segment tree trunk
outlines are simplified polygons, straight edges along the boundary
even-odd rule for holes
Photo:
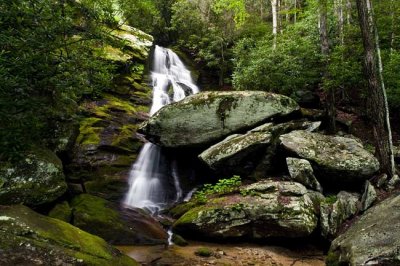
[[[327,25],[327,0],[319,0],[319,17],[320,21],[319,22],[320,26],[319,26],[321,46],[321,52],[324,58],[326,68],[324,72],[324,79],[328,79],[329,77],[327,69],[328,63],[329,49],[329,45]],[[333,88],[328,88],[327,94],[326,105],[326,111],[328,119],[328,129],[329,133],[335,133],[336,129],[336,121],[335,98],[335,92]]]
[[[294,15],[294,24],[296,24],[297,20],[297,0],[294,0],[294,6],[295,10]]]
[[[382,73],[382,63],[380,53],[378,32],[374,20],[372,4],[370,0],[356,0],[364,49],[364,67],[366,78],[368,82],[368,114],[372,125],[375,141],[376,154],[380,162],[381,171],[385,173],[392,178],[395,174],[395,169],[394,160],[392,139],[389,116],[389,112],[385,88]]]
[[[272,11],[273,25],[273,39],[274,37],[273,44],[273,49],[276,49],[278,26],[278,17],[277,8],[278,0],[271,0]]]

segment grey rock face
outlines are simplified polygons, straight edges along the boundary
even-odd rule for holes
[[[330,239],[336,236],[340,227],[344,221],[356,214],[359,204],[359,194],[355,193],[351,193],[343,191],[338,193],[336,201],[333,204],[329,202],[321,202],[320,213],[321,232],[323,237]]]
[[[350,138],[334,136],[330,136],[298,130],[300,131],[293,131],[280,137],[281,143],[285,150],[301,158],[306,159],[312,164],[319,182],[324,186],[324,183],[341,189],[361,184],[379,170],[379,162],[373,155],[364,149],[361,143],[354,139]]]
[[[305,187],[299,183],[283,181],[267,180],[252,184],[241,189],[241,194],[228,195],[210,200],[204,205],[190,210],[177,220],[173,227],[179,234],[192,236],[195,233],[204,238],[238,238],[263,239],[280,237],[283,238],[289,238],[304,237],[310,235],[316,227],[317,223],[317,218],[314,212],[313,204]]]
[[[309,161],[302,159],[294,158],[288,157],[290,158],[286,158],[286,160],[289,172],[290,175],[293,180],[302,184],[309,188],[317,191],[322,192],[322,187],[314,175],[312,167]]]
[[[284,116],[299,110],[299,107],[295,101],[285,96],[266,92],[256,91],[236,91],[234,92],[203,92],[187,97],[183,100],[173,104],[167,105],[154,115],[145,123],[140,127],[139,132],[145,135],[147,139],[156,144],[166,147],[185,147],[202,146],[214,142],[239,131],[249,129],[258,125],[267,120],[277,116]]]
[[[400,214],[399,210],[400,206],[400,196],[396,195],[389,198],[383,201],[365,212],[346,232],[335,239],[332,244],[327,259],[327,265],[400,265],[400,222]]]

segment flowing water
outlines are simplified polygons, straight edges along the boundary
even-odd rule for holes
[[[146,143],[139,154],[137,161],[133,165],[130,173],[129,182],[130,187],[127,195],[125,199],[125,204],[129,206],[147,209],[153,213],[157,212],[165,207],[171,197],[168,190],[165,188],[169,177],[172,176],[175,193],[173,200],[178,202],[182,197],[182,190],[180,186],[176,162],[169,163],[169,161],[163,153],[162,148],[150,143]],[[151,75],[153,92],[152,106],[150,112],[151,116],[164,106],[173,102],[181,100],[187,96],[199,92],[198,88],[192,80],[190,71],[188,70],[180,59],[172,50],[157,46],[155,46],[153,68]]]

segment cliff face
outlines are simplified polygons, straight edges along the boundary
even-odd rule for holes
[[[66,168],[67,172],[67,177],[70,187],[90,193],[110,200],[120,200],[123,196],[127,187],[127,177],[130,168],[140,149],[142,142],[136,135],[137,126],[146,118],[151,101],[151,89],[148,85],[147,74],[149,53],[154,39],[145,33],[128,26],[123,26],[111,33],[114,38],[125,41],[123,47],[106,46],[107,53],[103,55],[104,59],[112,61],[118,73],[113,83],[113,87],[109,89],[95,100],[83,101],[79,107],[80,117],[79,132],[74,145],[69,153],[70,161]]]

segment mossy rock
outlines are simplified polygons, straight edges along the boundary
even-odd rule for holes
[[[313,232],[317,225],[317,215],[316,217],[313,203],[308,195],[307,189],[299,183],[283,181],[274,181],[269,179],[264,181],[258,182],[241,188],[240,194],[233,194],[208,200],[204,205],[193,208],[188,211],[177,220],[172,227],[174,231],[186,237],[205,239],[250,239],[255,240],[259,239],[294,238],[300,238],[309,236]]]
[[[65,181],[62,164],[59,158],[52,152],[43,148],[37,147],[35,150],[28,152],[22,160],[14,164],[9,163],[0,165],[0,202],[3,204],[12,204],[23,203],[29,205],[36,206],[54,201],[66,191],[67,185]]]
[[[71,205],[73,212],[73,225],[84,230],[101,237],[110,243],[114,244],[123,245],[150,244],[165,244],[167,240],[167,234],[159,224],[154,219],[142,212],[126,209],[121,209],[118,204],[114,204],[101,198],[86,194],[81,194],[72,200]]]
[[[53,218],[58,219],[65,222],[70,223],[72,218],[72,210],[67,201],[65,201],[63,202],[58,204],[49,212],[48,216]]]
[[[136,261],[126,256],[100,238],[85,232],[65,222],[38,214],[26,207],[21,205],[15,205],[13,206],[0,206],[0,247],[1,253],[0,260],[0,264],[5,265],[99,265],[115,265],[128,266],[139,265]]]
[[[187,97],[181,101],[165,106],[145,123],[139,128],[138,132],[144,134],[148,140],[161,146],[172,148],[195,147],[204,146],[217,141],[227,136],[244,130],[253,128],[274,117],[278,116],[283,117],[298,111],[299,107],[296,102],[286,96],[260,91],[235,91],[233,92],[203,92],[193,95]]]
[[[379,162],[371,153],[364,149],[362,144],[357,140],[353,138],[335,136],[331,136],[300,130],[296,130],[284,135],[280,136],[282,146],[289,155],[293,155],[309,161],[313,167],[315,175],[323,187],[331,190],[360,189],[364,184],[365,180],[372,177],[379,169]]]
[[[202,257],[209,257],[213,255],[213,251],[210,249],[206,247],[201,247],[197,249],[196,249],[194,253],[195,253],[195,255]]]

